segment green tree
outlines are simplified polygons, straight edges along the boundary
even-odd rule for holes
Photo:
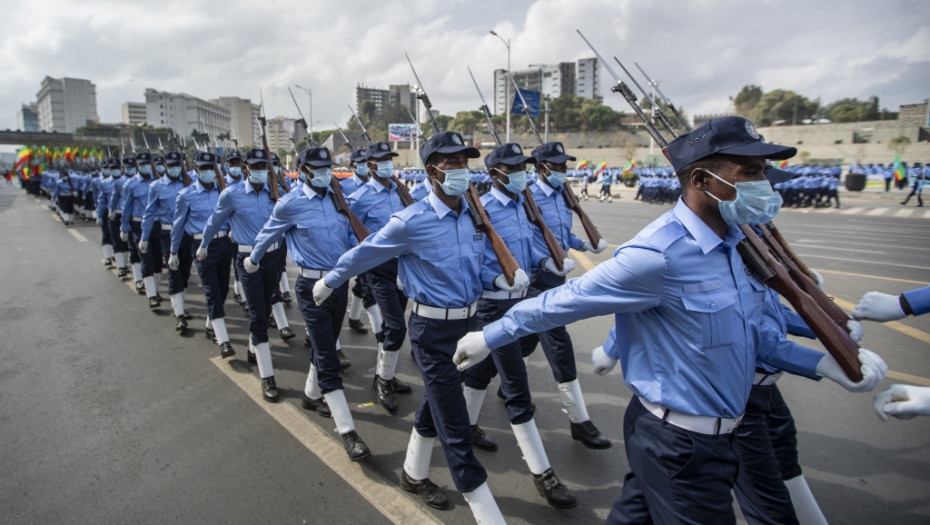
[[[733,102],[736,114],[745,118],[752,120],[750,116],[762,99],[764,93],[760,87],[756,85],[745,85],[735,97],[730,97]]]
[[[823,113],[825,117],[835,122],[849,122],[875,120],[881,119],[881,115],[879,107],[879,101],[877,96],[873,96],[867,101],[861,101],[855,98],[845,98],[834,102],[825,107]]]
[[[482,111],[472,110],[458,112],[455,116],[449,123],[449,130],[457,132],[463,135],[474,133],[478,128],[479,124],[485,120]]]

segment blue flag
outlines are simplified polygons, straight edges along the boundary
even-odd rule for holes
[[[540,92],[520,89],[520,92],[525,100],[530,113],[533,117],[537,117],[539,115],[540,107]],[[512,113],[523,115],[524,113],[522,100],[519,95],[514,95],[513,104],[511,110]]]

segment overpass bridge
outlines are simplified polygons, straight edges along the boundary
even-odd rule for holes
[[[120,146],[121,142],[120,137],[108,136],[76,136],[72,133],[46,132],[26,132],[6,129],[0,132],[0,144],[13,145],[32,145],[65,146],[75,145],[80,146]]]

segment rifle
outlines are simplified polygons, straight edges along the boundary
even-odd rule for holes
[[[181,147],[180,141],[178,140],[178,136],[172,133],[172,138],[179,153],[180,154],[182,171],[182,183],[185,188],[191,185],[193,181],[191,179],[188,173],[188,168],[186,159],[186,155],[184,151]]]
[[[518,264],[502,239],[487,219],[487,214],[482,205],[473,184],[469,182],[468,188],[463,195],[466,202],[471,219],[476,230],[485,234],[490,242],[503,274],[509,285],[513,285],[516,271],[520,269]],[[423,103],[427,111],[434,134],[440,132],[439,127],[431,110],[432,106],[425,89],[416,72],[408,54],[404,52],[416,80],[421,89],[417,96]]]
[[[529,221],[537,227],[541,232],[554,264],[559,271],[562,271],[566,253],[552,232],[542,219],[539,211],[529,187],[525,187],[521,193],[524,198],[523,204],[525,212]],[[501,141],[497,133],[491,117],[490,111],[485,99],[469,66],[467,66],[468,71],[479,95],[483,104],[479,109],[483,112],[488,123],[493,139],[498,146],[501,146]]]
[[[619,60],[615,55],[614,59],[636,86],[653,109],[655,117],[660,121],[673,136],[677,135],[673,126],[661,108],[648,94]]]
[[[266,120],[263,102],[263,96],[260,90],[261,104],[261,111],[260,115],[256,117],[261,129],[263,147],[268,164],[271,178],[269,186],[273,201],[277,201],[280,198],[278,188],[276,173],[274,169],[273,160],[267,139],[266,128]]]
[[[589,239],[592,246],[596,247],[602,239],[602,237],[593,222],[581,207],[576,196],[571,188],[569,184],[563,184],[564,191],[563,196],[569,209],[576,213]],[[534,134],[541,146],[543,142],[539,134],[521,91],[517,86],[512,76],[507,72],[507,74],[514,86],[517,94],[520,97],[524,114],[530,123]]]
[[[797,313],[802,317],[851,380],[858,381],[862,380],[861,365],[858,359],[859,345],[850,338],[845,326],[841,327],[821,305],[803,288],[795,281],[788,268],[773,255],[773,251],[779,249],[766,244],[750,225],[740,225],[739,228],[745,237],[736,247],[746,265],[764,284],[773,289],[788,300]],[[579,34],[596,55],[600,62],[618,84],[611,91],[622,93],[639,115],[647,130],[660,146],[665,156],[670,161],[667,149],[668,143],[656,129],[654,125],[639,109],[631,92],[618,88],[622,82],[582,33],[578,30]],[[770,241],[779,244],[772,235]],[[818,292],[809,290],[817,296]],[[627,95],[632,96],[632,101]]]
[[[676,116],[683,126],[685,130],[689,132],[693,130],[678,110],[659,88],[658,82],[653,81],[645,71],[640,67],[638,63],[634,62],[634,64],[644,76],[649,84],[654,87],[656,91]]]
[[[415,202],[405,184],[402,183],[396,175],[392,174],[391,178],[397,188],[402,203],[406,208]],[[371,139],[365,127],[362,122],[352,109],[351,106],[347,105],[352,113],[352,114],[362,131],[364,137],[369,146],[372,144]]]

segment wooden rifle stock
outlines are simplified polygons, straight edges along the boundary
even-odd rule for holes
[[[563,266],[564,260],[567,256],[564,250],[552,232],[545,223],[537,206],[533,197],[532,192],[529,187],[525,187],[522,193],[524,200],[525,211],[530,222],[536,226],[541,232],[554,264],[559,271],[563,271]]]
[[[795,264],[801,272],[802,272],[813,281],[816,281],[816,277],[812,271],[806,265],[794,251],[780,233],[773,223],[771,221],[766,225],[772,236],[778,243],[789,257]]]
[[[760,238],[750,226],[741,224],[740,228],[746,237],[737,247],[744,261],[765,284],[787,299],[798,314],[802,317],[840,366],[849,379],[857,382],[862,380],[861,364],[858,358],[859,345],[851,339],[845,329],[836,324],[814,299],[797,286],[790,276],[785,266],[776,261]]]
[[[337,212],[344,214],[348,219],[353,232],[357,238],[360,244],[370,233],[361,221],[350,209],[344,198],[340,182],[333,177],[330,182],[330,186],[333,191],[332,200]]]
[[[493,250],[507,282],[511,285],[514,285],[515,274],[520,267],[502,239],[492,226],[487,218],[486,213],[480,201],[473,184],[469,183],[469,186],[464,195],[467,204],[469,208],[469,212],[476,230],[485,234],[491,243]]]
[[[590,241],[592,247],[597,247],[602,237],[599,233],[596,227],[581,207],[573,191],[567,183],[563,183],[564,190],[563,194],[569,208],[577,214]]]
[[[218,162],[215,155],[214,167],[216,171],[216,180],[220,193],[226,189],[226,185],[225,176],[222,171]]]
[[[409,190],[396,175],[392,175],[392,179],[395,184],[400,195],[401,200],[404,206],[407,207],[411,205],[415,202],[410,193]]]

